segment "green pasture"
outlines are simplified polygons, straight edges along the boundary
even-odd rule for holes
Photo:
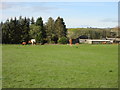
[[[19,45],[2,45],[2,79],[3,77],[2,86],[4,88],[117,88],[118,86],[118,46],[116,45],[86,45],[82,44],[80,45],[75,45],[71,46],[67,45]]]

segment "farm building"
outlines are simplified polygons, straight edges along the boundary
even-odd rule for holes
[[[79,43],[86,43],[87,39],[88,41],[88,36],[84,35],[83,35],[79,37]]]
[[[93,40],[89,39],[85,41],[87,42],[85,43],[92,44],[109,44],[114,42],[111,40],[103,40],[95,39]]]
[[[82,35],[82,36],[77,37],[79,38],[73,39],[72,40],[72,44],[81,43],[85,43],[88,38],[86,35]]]
[[[108,40],[112,40],[114,44],[115,43],[120,43],[120,38],[107,38],[109,37],[105,38]]]
[[[120,45],[120,38],[116,38],[114,41],[115,43],[119,43]]]
[[[74,44],[79,43],[79,39],[78,38],[76,39],[72,39],[72,44]]]
[[[107,37],[103,39],[88,39],[88,36],[84,35],[81,36],[75,39],[72,39],[72,44],[80,43],[83,44],[83,43],[90,44],[109,44],[116,43],[120,43],[120,38],[109,38]]]

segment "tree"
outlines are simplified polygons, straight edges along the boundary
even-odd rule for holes
[[[106,30],[103,30],[102,38],[106,38]]]
[[[10,31],[9,26],[9,20],[5,20],[7,21],[2,25],[2,43],[9,44],[10,43],[9,32]]]
[[[36,23],[37,26],[39,26],[43,27],[43,22],[42,17],[38,17],[40,18],[37,18]]]
[[[45,27],[44,29],[42,17],[38,17],[40,18],[37,18],[36,22],[36,26],[39,26],[39,32],[37,34],[37,38],[36,36],[37,40],[37,44],[38,43],[44,44],[46,36]]]
[[[11,43],[18,44],[22,42],[20,42],[21,40],[21,33],[22,31],[18,28],[20,28],[19,23],[19,22],[16,18],[16,16],[13,21],[11,18],[10,23],[10,32],[11,30],[10,34],[12,39],[10,40],[12,40]]]
[[[16,16],[13,20],[11,17],[10,24],[10,28],[9,26],[10,32],[9,31],[10,39],[11,40],[10,43],[14,44],[15,43],[16,45],[17,41],[16,43],[18,34],[17,31],[17,27],[18,29],[17,24]]]
[[[2,28],[3,22],[1,22],[0,25],[0,45],[2,42]]]
[[[35,24],[34,17],[32,17],[31,22],[31,24]]]
[[[50,17],[48,20],[48,21],[45,26],[46,32],[46,34],[47,38],[46,36],[48,43],[50,43],[54,42],[55,38],[55,33],[56,35],[54,27],[54,20]]]
[[[63,27],[63,32],[65,34],[63,34],[65,38],[67,34],[67,29],[64,21],[62,17],[61,19]]]
[[[30,30],[29,34],[31,39],[33,38],[37,39],[36,40],[38,44],[39,42],[40,38],[39,40],[40,33],[39,29],[40,31],[40,27],[34,24],[33,23],[30,27]]]
[[[58,17],[56,21],[55,22],[55,29],[57,36],[58,39],[62,37],[66,37],[67,33],[66,25],[65,24],[63,20],[63,18]]]
[[[35,38],[38,44],[39,43],[43,44],[47,41],[46,40],[50,43],[52,42],[53,44],[53,42],[57,43],[58,39],[63,38],[61,37],[66,37],[67,33],[67,30],[65,24],[63,20],[63,18],[58,17],[56,21],[54,23],[54,20],[50,17],[47,22],[45,26],[43,23],[42,17],[37,18],[36,22],[35,22],[33,17],[32,16],[31,20],[28,18],[24,17],[23,19],[21,15],[18,20],[15,16],[15,18],[12,18],[9,20],[10,19],[6,20],[3,24],[2,21],[0,25],[2,29],[2,39],[3,43],[10,44],[18,44],[24,42],[28,42],[31,38]]]
[[[21,23],[22,29],[22,36],[21,34],[22,38],[22,43],[23,41],[28,42],[29,40],[29,33],[30,29],[29,24],[30,24],[30,20],[25,17],[26,18],[22,19]]]
[[[24,25],[25,23],[23,18],[21,17],[23,16],[20,16],[18,22],[18,27],[20,28],[18,28],[20,32],[19,31],[20,37],[20,42],[18,43],[22,43],[24,41],[23,37],[24,37],[23,33],[24,35]]]
[[[60,37],[62,38],[59,38],[58,43],[63,44],[67,44],[68,42],[68,38],[64,37]]]

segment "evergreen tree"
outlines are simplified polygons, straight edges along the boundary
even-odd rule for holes
[[[13,40],[12,43],[16,44],[20,44],[21,42],[20,43],[21,39],[21,32],[23,32],[19,29],[20,27],[19,26],[19,22],[16,18],[16,16],[13,21],[13,27],[10,29],[13,29],[13,35],[12,33],[13,37],[12,36]]]
[[[31,22],[31,24],[35,24],[34,17],[32,17]]]
[[[16,26],[16,17],[14,21],[11,17],[10,24],[10,39],[12,44],[16,43],[15,42],[16,37],[15,39],[16,35],[15,36],[16,32],[15,34]]]
[[[28,42],[29,40],[29,33],[30,29],[29,24],[30,22],[28,21],[30,20],[25,17],[22,21],[21,24],[22,22],[22,43],[23,41]]]
[[[34,24],[33,23],[30,27],[30,33],[29,31],[30,39],[34,38],[35,39],[39,38],[38,37],[39,32],[40,33],[39,29],[40,31],[40,27]],[[39,42],[38,40],[37,42]]]
[[[39,26],[39,33],[38,31],[36,39],[37,43],[39,43],[43,44],[45,42],[46,34],[45,29],[43,25],[43,22],[42,17],[38,17],[40,18],[37,18],[36,22],[36,26]]]
[[[24,40],[23,39],[24,34],[23,36],[24,32],[23,34],[24,30],[24,18],[23,20],[22,16],[20,16],[18,22],[18,28],[20,32],[19,31],[20,35],[20,42],[21,44]]]
[[[46,31],[47,41],[50,43],[54,43],[55,37],[55,32],[54,25],[54,21],[51,16],[48,20],[48,21],[45,26]]]
[[[57,36],[58,39],[64,37],[66,37],[67,31],[66,26],[63,20],[63,18],[58,17],[56,21],[55,22],[55,29]]]
[[[0,45],[2,42],[2,28],[3,22],[1,22],[0,25]]]
[[[42,17],[38,17],[40,18],[37,18],[36,23],[37,26],[41,26],[43,29],[43,22]]]
[[[10,27],[9,29],[10,25],[8,18],[6,21],[2,26],[2,43],[9,44],[10,42]]]
[[[62,17],[61,19],[63,27],[63,34],[65,38],[67,34],[67,29],[64,21]]]

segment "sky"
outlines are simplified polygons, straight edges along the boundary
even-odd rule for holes
[[[19,18],[19,16],[28,17],[34,17],[36,21],[36,18],[41,17],[43,18],[44,23],[47,22],[48,18],[51,17],[55,20],[56,20],[58,16],[62,17],[63,18],[65,23],[68,29],[69,28],[73,28],[88,27],[101,28],[116,27],[118,24],[118,2],[3,2],[1,7],[0,5],[0,12],[2,12],[2,17],[0,20],[0,21],[4,21],[8,18],[12,18],[16,17]]]

